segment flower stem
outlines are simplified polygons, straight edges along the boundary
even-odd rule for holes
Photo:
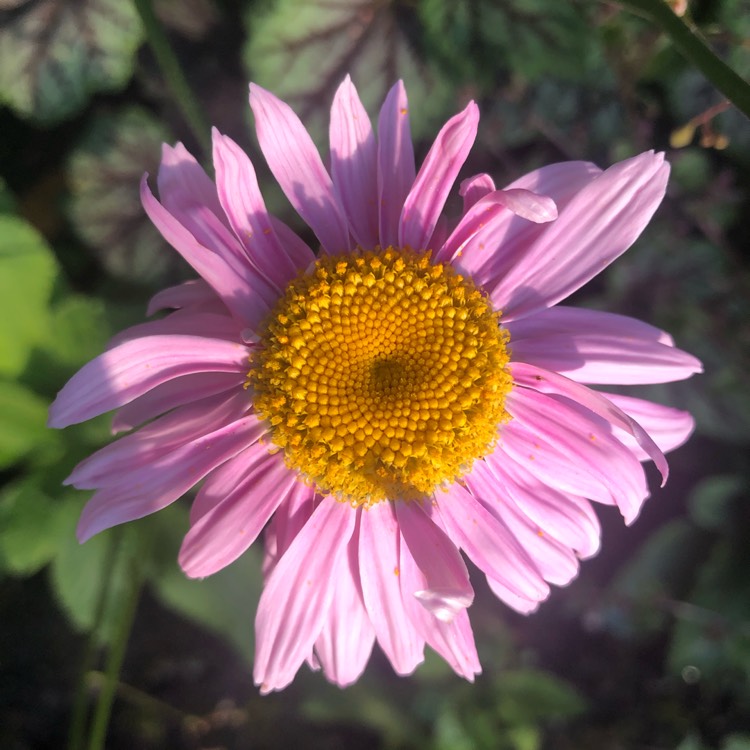
[[[746,116],[750,117],[750,85],[716,55],[700,36],[698,30],[675,14],[664,0],[620,0],[625,6],[639,11],[662,29],[684,56],[698,68],[714,86],[728,98]]]
[[[86,678],[93,665],[94,658],[97,648],[97,637],[102,622],[115,568],[115,564],[122,534],[122,529],[118,527],[113,532],[113,538],[108,547],[103,566],[103,574],[96,604],[93,625],[88,638],[82,661],[79,681],[74,700],[72,714],[67,743],[67,750],[82,750],[85,731],[88,705],[88,691]]]
[[[130,557],[128,561],[130,568],[128,578],[129,588],[121,604],[120,610],[117,614],[117,626],[109,652],[105,669],[105,679],[100,691],[95,709],[89,736],[88,750],[104,750],[107,730],[119,676],[142,588],[142,576],[140,566],[130,550],[126,548],[125,553]]]
[[[148,41],[176,102],[181,109],[187,123],[204,152],[210,155],[211,149],[210,128],[204,117],[202,107],[190,87],[166,35],[153,10],[152,0],[133,0],[144,26]]]

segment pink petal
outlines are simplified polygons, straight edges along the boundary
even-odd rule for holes
[[[636,384],[669,382],[686,378],[702,370],[701,363],[693,356],[672,346],[671,337],[658,329],[629,317],[604,312],[559,306],[555,306],[524,319],[509,323],[514,359],[561,373],[583,383]]]
[[[257,135],[261,149],[276,180],[295,209],[311,228],[329,254],[340,254],[348,251],[351,247],[345,214],[334,191],[333,184],[307,131],[289,106],[264,89],[251,82],[250,87],[250,105],[255,116]]]
[[[431,614],[439,619],[450,622],[458,612],[470,606],[474,598],[474,592],[469,581],[468,571],[459,552],[449,538],[429,517],[422,506],[415,502],[400,502],[395,503],[396,516],[402,536],[425,581],[425,587],[411,592]]]
[[[478,106],[471,101],[464,111],[450,119],[440,131],[424,162],[404,203],[399,226],[399,245],[419,250],[429,249],[427,243],[433,233],[449,192],[475,140],[479,117]]]
[[[177,311],[163,318],[135,325],[125,329],[114,336],[107,344],[108,350],[128,341],[143,337],[157,335],[189,335],[214,339],[219,339],[236,342],[240,341],[241,333],[237,321],[228,315],[188,311]]]
[[[225,567],[239,557],[255,541],[272,514],[285,498],[296,481],[296,475],[285,466],[281,456],[269,454],[266,445],[256,444],[244,451],[242,455],[246,462],[244,475],[230,491],[208,500],[212,507],[192,524],[181,546],[179,563],[189,577],[202,577],[210,575]],[[203,486],[201,494],[211,494],[211,487]]]
[[[332,602],[339,569],[345,558],[346,548],[355,526],[356,512],[348,505],[327,497],[317,507],[308,521],[291,543],[268,578],[260,599],[256,620],[256,647],[254,679],[263,694],[287,687],[310,652],[320,633]]]
[[[366,249],[373,249],[378,243],[377,147],[370,119],[348,74],[337,90],[332,107],[330,124],[331,174],[336,191],[346,212],[353,236],[359,245]]]
[[[78,371],[61,390],[50,408],[49,425],[58,428],[84,421],[125,404],[163,383],[184,375],[207,372],[246,372],[248,365],[248,349],[237,343],[191,336],[174,335],[170,336],[151,336],[126,342],[101,354]]]
[[[507,397],[506,406],[511,415],[535,435],[539,454],[544,454],[551,447],[600,482],[606,489],[611,499],[620,509],[627,523],[634,521],[644,500],[649,496],[643,471],[636,458],[611,433],[609,423],[589,410],[570,400],[559,396],[545,394],[528,388],[516,387]],[[597,497],[579,489],[575,494],[606,502],[606,498]]]
[[[163,290],[154,295],[149,302],[146,315],[150,316],[161,310],[168,309],[179,309],[207,303],[217,299],[215,291],[202,279],[194,279]]]
[[[416,173],[413,146],[410,133],[408,103],[404,83],[399,80],[390,90],[381,108],[378,124],[378,167],[377,176],[379,203],[379,238],[382,247],[395,246],[399,245],[399,226],[402,209],[414,182]]]
[[[525,471],[539,478],[542,482],[558,491],[587,497],[600,503],[613,504],[614,500],[608,488],[606,480],[583,461],[572,460],[571,452],[563,445],[556,445],[545,432],[535,425],[531,427],[515,418],[501,426],[499,439],[494,452],[498,459],[523,467]]]
[[[363,672],[370,657],[375,639],[375,634],[364,605],[359,578],[358,545],[358,536],[356,529],[347,547],[347,554],[336,574],[335,589],[328,615],[315,644],[315,652],[327,678],[340,687],[345,687],[356,682]]]
[[[403,600],[406,611],[416,630],[434,650],[448,662],[455,672],[469,681],[473,683],[475,675],[482,672],[467,611],[463,608],[458,610],[449,622],[443,620],[435,616],[417,602],[411,592],[425,590],[429,585],[421,569],[411,554],[407,545],[402,542],[401,549],[401,579]]]
[[[668,476],[668,465],[663,453],[644,429],[634,420],[605,397],[589,388],[574,381],[552,372],[525,363],[515,362],[510,367],[515,383],[541,392],[561,395],[588,409],[612,425],[630,434],[654,462],[662,476],[662,487],[666,483]]]
[[[494,579],[489,574],[486,578],[488,584],[493,593],[502,601],[513,609],[522,614],[529,614],[535,611],[539,608],[540,601],[519,595],[504,584]]]
[[[291,229],[281,221],[271,215],[271,222],[275,232],[279,240],[285,248],[287,253],[291,259],[294,266],[299,271],[306,271],[311,264],[315,262],[316,258],[313,252],[307,244]]]
[[[471,252],[454,239],[453,250],[462,249],[467,251],[454,258],[454,262],[478,284],[493,288],[498,282],[518,261],[530,244],[548,228],[522,218],[509,211],[503,211],[497,206],[492,215],[492,221],[486,221],[474,238],[470,246]],[[506,187],[503,192],[526,191],[539,196],[546,196],[553,201],[558,213],[580,190],[591,182],[602,171],[588,162],[565,162],[547,166],[527,174]],[[440,260],[449,260],[449,247],[440,250]],[[464,232],[463,242],[471,236]]]
[[[254,415],[249,415],[183,445],[151,462],[132,466],[131,482],[106,487],[96,493],[84,508],[78,526],[78,538],[82,542],[104,529],[151,514],[174,502],[211,471],[260,438],[266,429]]]
[[[190,221],[190,211],[197,205],[202,205],[222,221],[226,221],[217,196],[216,187],[197,161],[185,148],[182,143],[177,143],[173,148],[166,144],[162,145],[162,158],[157,177],[157,184],[161,201],[167,210],[184,226],[188,226]]]
[[[437,253],[436,261],[451,261],[460,269],[470,275],[476,284],[481,285],[493,281],[492,277],[486,277],[485,273],[490,266],[487,262],[488,256],[497,251],[496,224],[505,227],[504,216],[508,211],[519,217],[535,223],[546,223],[554,220],[557,215],[557,209],[552,199],[523,190],[495,191],[482,198],[471,207]]]
[[[314,490],[301,482],[297,482],[293,487],[288,497],[282,504],[272,518],[266,529],[264,541],[264,558],[262,571],[265,582],[282,556],[305,525],[322,499]],[[199,515],[200,509],[196,509],[197,503],[194,503],[194,507],[191,511],[191,522]],[[231,477],[225,478],[231,482]]]
[[[423,660],[424,641],[416,632],[406,612],[402,597],[400,581],[399,541],[400,536],[398,523],[391,502],[385,501],[361,511],[359,551],[360,578],[365,605],[379,644],[399,675],[411,674]]]
[[[241,267],[235,257],[221,255],[214,249],[201,245],[190,232],[155,199],[148,186],[147,179],[148,175],[144,175],[141,185],[141,199],[146,213],[167,242],[171,245],[218,294],[235,317],[246,324],[257,327],[270,311],[269,303],[263,301],[262,295],[258,293],[262,286],[260,277],[252,272],[249,266]]]
[[[256,174],[251,161],[241,148],[227,136],[223,136],[214,128],[212,132],[213,142],[213,159],[216,172],[217,188],[220,201],[235,234],[241,243],[254,267],[279,290],[284,289],[290,280],[296,276],[297,268],[276,234],[258,185]]]
[[[503,248],[516,262],[489,292],[496,309],[502,309],[506,320],[517,319],[554,305],[575,291],[605,268],[634,242],[650,219],[661,201],[665,192],[669,169],[662,154],[648,152],[618,163],[590,182],[566,205],[561,208],[558,218],[530,241]]]
[[[472,494],[456,483],[445,492],[436,492],[436,503],[446,527],[448,535],[484,573],[502,582],[520,595],[539,600],[545,599],[550,591],[534,563],[505,524],[488,511]]]
[[[485,173],[483,173],[461,181],[459,189],[459,195],[464,198],[463,207],[463,212],[464,216],[481,198],[496,190],[495,184],[491,176]]]
[[[543,578],[547,581],[556,585],[566,585],[578,574],[578,561],[572,550],[561,544],[523,514],[508,496],[510,492],[508,488],[501,484],[483,461],[476,461],[471,473],[464,478],[469,489],[479,502],[507,527],[533,561]]]
[[[245,393],[228,397],[224,394],[207,398],[176,409],[157,419],[141,429],[104,447],[79,463],[64,483],[82,489],[92,489],[104,486],[114,486],[121,483],[131,484],[133,468],[155,461],[178,447],[209,433],[232,421],[238,419],[246,413],[249,405]]]
[[[114,434],[131,429],[149,420],[174,408],[234,389],[240,389],[247,378],[245,372],[230,373],[214,373],[210,372],[183,376],[163,383],[118,409],[112,421],[112,430]]]
[[[600,540],[600,524],[588,500],[554,489],[526,470],[520,465],[506,459],[501,453],[497,451],[485,458],[485,463],[509,497],[524,514],[546,534],[554,538],[575,551],[582,558],[592,557],[599,550]]]
[[[685,443],[694,430],[695,426],[695,419],[687,412],[641,399],[616,394],[604,393],[603,395],[640,424],[651,436],[662,451],[668,452],[677,448]],[[644,451],[629,434],[618,430],[616,434],[619,440],[635,453],[640,460],[648,460],[649,456]]]

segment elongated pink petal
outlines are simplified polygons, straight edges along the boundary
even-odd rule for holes
[[[250,267],[242,268],[236,259],[219,255],[214,250],[201,245],[190,232],[157,201],[149,189],[147,181],[148,175],[144,175],[141,185],[141,200],[146,213],[167,242],[171,245],[218,294],[235,317],[247,325],[258,326],[271,310],[259,292],[262,285],[258,276],[252,273]]]
[[[271,222],[275,232],[279,240],[284,246],[287,253],[291,259],[295,268],[301,271],[307,270],[311,263],[315,262],[315,255],[308,245],[291,229],[283,222],[275,217],[271,216]]]
[[[501,484],[483,461],[476,461],[471,473],[465,477],[466,485],[479,502],[506,526],[532,559],[544,580],[557,585],[566,585],[578,574],[578,561],[573,551],[546,534],[543,530],[523,513],[508,496],[511,490]]]
[[[564,493],[551,487],[517,463],[508,460],[497,450],[485,458],[485,463],[507,494],[508,500],[514,502],[523,513],[545,533],[571,548],[582,558],[592,557],[599,550],[601,529],[598,520],[588,500],[568,493]]]
[[[157,176],[157,185],[161,201],[167,210],[185,226],[189,224],[191,210],[198,205],[204,206],[228,226],[218,199],[215,185],[197,161],[179,141],[173,148],[165,143],[162,147],[162,157]]]
[[[82,512],[78,527],[78,539],[82,542],[104,529],[151,514],[174,502],[211,471],[260,438],[266,429],[254,415],[249,415],[179,447],[154,461],[140,465],[133,466],[131,482],[107,487],[95,493]]]
[[[256,443],[242,453],[247,462],[244,475],[232,489],[211,499],[212,508],[192,524],[182,544],[179,556],[180,565],[189,577],[202,577],[210,575],[234,561],[255,541],[272,514],[286,497],[297,479],[296,475],[285,466],[281,456],[268,454],[267,446]]]
[[[402,209],[416,177],[414,153],[410,131],[407,95],[402,81],[398,81],[390,90],[381,108],[378,124],[378,152],[377,177],[379,204],[379,239],[382,247],[395,246],[399,244],[399,226]]]
[[[449,536],[484,573],[502,582],[520,595],[539,600],[546,598],[550,589],[543,580],[535,564],[505,524],[488,511],[472,494],[456,483],[445,492],[436,492],[436,503]]]
[[[597,311],[557,306],[520,320],[509,323],[514,359],[563,374],[584,383],[635,384],[670,382],[686,378],[702,370],[701,363],[693,356],[671,345],[671,337],[658,329],[630,317]]]
[[[581,287],[629,248],[645,227],[663,198],[669,171],[662,154],[648,152],[614,165],[583,187],[577,195],[561,209],[557,220],[549,225],[529,243],[522,247],[508,248],[516,262],[489,292],[496,309],[502,309],[506,320],[521,318],[557,303]]]
[[[550,395],[528,388],[516,387],[507,397],[506,407],[514,418],[508,425],[517,420],[535,435],[539,455],[549,451],[552,446],[564,456],[600,482],[623,515],[627,523],[634,521],[644,500],[648,497],[648,490],[643,472],[637,459],[612,435],[609,423],[589,410],[570,400],[556,395]],[[586,495],[597,501],[601,498],[579,490],[576,494]]]
[[[502,425],[500,436],[493,455],[500,461],[516,463],[557,491],[584,496],[605,504],[615,504],[603,475],[584,462],[572,458],[566,444],[556,445],[537,424],[527,425],[518,419],[514,419]]]
[[[216,171],[217,188],[220,201],[232,228],[254,267],[279,290],[284,289],[290,280],[296,276],[298,270],[277,235],[261,194],[252,162],[233,140],[221,134],[214,128],[212,132],[213,142],[213,160]]]
[[[375,633],[365,608],[359,580],[358,535],[356,529],[347,547],[346,561],[342,560],[340,569],[337,573],[333,598],[327,617],[315,645],[315,652],[326,676],[329,680],[340,687],[345,687],[354,683],[362,674],[370,657],[375,639]]]
[[[687,412],[658,404],[645,400],[617,394],[605,393],[602,394],[636,421],[646,430],[663,452],[668,452],[677,448],[685,443],[695,428],[695,419]],[[617,431],[616,435],[623,443],[635,453],[640,460],[646,460],[650,458],[642,448],[638,445],[633,437],[623,431]]]
[[[566,161],[543,166],[522,176],[506,186],[505,190],[519,189],[526,190],[551,197],[559,209],[564,206],[582,189],[602,173],[601,169],[591,162],[579,161]]]
[[[424,640],[417,634],[406,613],[401,593],[399,552],[400,540],[399,526],[390,502],[383,502],[361,511],[359,553],[360,577],[364,601],[378,641],[397,674],[402,675],[410,674],[423,660]]]
[[[86,420],[123,405],[163,383],[184,375],[206,372],[240,373],[247,370],[248,352],[246,347],[238,343],[191,336],[174,335],[170,336],[152,336],[126,342],[100,355],[88,363],[72,377],[59,393],[50,408],[49,423],[50,427],[63,427]]]
[[[114,434],[131,429],[174,408],[234,389],[240,390],[246,379],[245,372],[225,373],[214,373],[210,372],[177,377],[154,388],[118,409],[113,418],[111,430]]]
[[[429,584],[423,573],[422,568],[415,560],[406,544],[402,543],[400,560],[402,593],[405,609],[417,632],[425,639],[426,643],[448,662],[457,674],[472,682],[476,674],[482,673],[467,610],[463,608],[459,609],[449,621],[440,619],[421,606],[414,598],[412,592],[428,589]]]
[[[301,482],[297,482],[293,487],[287,499],[272,517],[266,529],[264,557],[262,572],[265,582],[282,556],[305,525],[321,500],[320,496],[315,493],[314,489]],[[200,511],[195,513],[191,512],[191,522],[197,517]],[[223,481],[232,480],[228,475]],[[207,503],[203,509],[209,509]]]
[[[404,203],[399,226],[399,245],[421,250],[439,248],[427,248],[428,241],[432,235],[450,190],[475,140],[479,117],[478,107],[471,101],[464,111],[454,116],[444,125],[427,155],[424,162]]]
[[[333,184],[307,131],[289,106],[256,84],[250,84],[250,105],[255,116],[257,137],[262,151],[274,176],[294,208],[312,229],[328,254],[346,253],[351,247],[348,228],[344,212],[334,191]]]
[[[630,434],[654,462],[662,476],[662,487],[666,483],[668,476],[668,465],[663,453],[644,429],[635,421],[613,403],[599,393],[574,381],[552,372],[526,363],[516,362],[511,365],[511,372],[516,383],[541,392],[561,395],[588,409],[612,425]]]
[[[179,309],[207,303],[218,299],[215,291],[202,279],[194,279],[162,290],[154,295],[149,302],[146,315],[150,316],[161,310],[168,309]]]
[[[377,157],[377,146],[369,117],[348,74],[335,94],[331,112],[330,129],[330,146],[331,174],[336,191],[345,210],[353,236],[359,245],[366,249],[373,249],[379,242],[378,221]]]
[[[230,422],[240,418],[248,411],[248,405],[244,392],[239,394],[212,396],[204,400],[198,400],[177,409],[155,420],[143,428],[104,447],[79,463],[64,483],[73,485],[80,489],[91,489],[131,482],[133,468],[153,462],[176,448],[211,432]]]
[[[439,619],[449,622],[460,611],[470,606],[474,598],[474,592],[469,580],[468,571],[459,552],[449,538],[429,517],[421,505],[414,502],[396,502],[395,507],[399,528],[411,555],[422,573],[426,584],[423,589],[411,591],[430,613]]]
[[[487,575],[486,578],[488,584],[493,593],[502,601],[513,609],[522,614],[529,614],[539,609],[540,601],[519,595],[504,584]]]
[[[237,342],[241,340],[241,331],[237,321],[228,315],[223,315],[212,313],[185,311],[178,311],[164,318],[135,325],[125,329],[114,336],[108,343],[107,348],[111,349],[125,342],[143,337],[157,335],[188,335]]]
[[[487,256],[493,255],[498,249],[495,245],[495,222],[502,219],[504,214],[508,212],[534,223],[546,223],[554,220],[558,214],[553,200],[529,191],[514,190],[510,191],[495,191],[478,200],[468,211],[437,253],[436,261],[451,261],[459,268],[471,274],[474,282],[482,285],[493,280],[485,277],[482,269],[487,269]],[[472,255],[480,254],[482,258],[472,261]]]
[[[332,602],[339,568],[345,560],[346,548],[355,526],[356,512],[348,505],[328,497],[323,499],[281,558],[266,582],[259,604],[256,619],[256,649],[254,671],[254,679],[263,694],[282,689],[291,682],[299,668],[310,653],[320,633]]]

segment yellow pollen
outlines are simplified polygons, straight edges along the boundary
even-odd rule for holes
[[[253,395],[255,410],[268,423],[270,440],[283,452],[286,464],[319,491],[354,505],[369,505],[388,499],[418,500],[468,474],[474,461],[492,452],[500,424],[509,419],[504,401],[513,384],[507,367],[509,333],[499,325],[499,315],[472,281],[461,276],[449,265],[431,263],[429,253],[391,248],[356,252],[350,255],[318,258],[311,270],[292,281],[284,291],[261,334],[258,348],[252,356],[247,385]]]

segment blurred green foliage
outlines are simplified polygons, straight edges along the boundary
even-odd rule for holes
[[[296,220],[269,182],[247,126],[246,77],[290,100],[324,148],[332,92],[349,71],[372,115],[396,77],[406,81],[418,154],[424,153],[439,122],[476,97],[482,112],[479,137],[466,170],[490,172],[502,184],[543,163],[586,158],[605,164],[648,148],[667,149],[673,172],[668,197],[642,240],[575,301],[640,317],[673,332],[678,344],[705,360],[705,376],[642,391],[649,397],[694,411],[699,435],[673,457],[671,483],[648,503],[638,524],[626,531],[605,508],[603,554],[583,566],[580,579],[526,619],[507,612],[482,588],[471,612],[484,671],[474,686],[463,683],[434,655],[409,679],[397,679],[378,653],[359,684],[342,692],[305,670],[285,693],[260,699],[249,681],[253,614],[261,588],[259,548],[207,581],[188,581],[175,562],[187,521],[184,504],[78,545],[74,532],[85,495],[61,487],[73,465],[111,438],[106,417],[59,433],[45,429],[47,405],[72,372],[101,351],[112,333],[142,319],[146,301],[159,286],[181,280],[186,272],[146,220],[137,200],[140,175],[156,171],[160,141],[181,139],[207,164],[163,81],[130,0],[9,0],[0,9],[0,212],[0,607],[0,747],[62,748],[77,685],[95,685],[127,591],[143,580],[141,603],[122,677],[108,748],[293,747],[571,749],[743,750],[750,747],[750,564],[747,448],[750,441],[750,270],[747,227],[750,127],[732,108],[706,118],[722,99],[657,29],[609,3],[584,0],[457,0],[160,0],[154,4],[199,101],[216,126],[247,147],[282,219]],[[693,0],[689,10],[705,37],[741,75],[750,72],[748,0]],[[680,150],[669,148],[671,134],[681,129],[694,139]]]

